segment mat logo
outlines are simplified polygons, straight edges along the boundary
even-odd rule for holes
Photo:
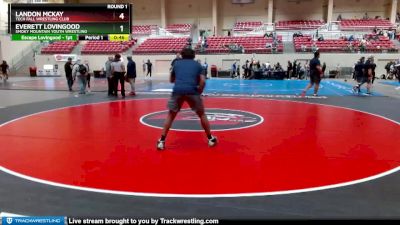
[[[243,111],[227,109],[207,109],[206,114],[211,126],[212,131],[221,130],[231,130],[242,129],[251,127],[256,126],[262,123],[264,119],[261,116],[254,113]],[[174,121],[172,128],[172,130],[187,131],[204,131],[200,125],[200,121],[198,116],[194,112],[189,109],[184,109],[179,112]],[[140,119],[141,123],[151,127],[160,128],[162,129],[166,116],[167,118],[168,111],[162,111],[145,115]]]
[[[6,219],[7,224],[11,224],[13,222],[13,218],[9,217]]]

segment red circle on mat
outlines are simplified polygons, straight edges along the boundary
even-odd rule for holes
[[[400,144],[400,128],[399,124],[377,116],[357,111],[337,107],[296,102],[260,99],[206,98],[205,103],[206,107],[248,111],[260,115],[264,118],[264,122],[254,127],[236,130],[214,132],[220,142],[216,148],[208,148],[205,136],[202,132],[187,132],[171,131],[166,142],[167,150],[160,152],[155,150],[156,142],[162,130],[141,124],[139,120],[144,115],[154,112],[165,110],[167,99],[153,99],[113,102],[72,107],[35,114],[0,126],[0,165],[8,170],[31,177],[60,184],[114,191],[167,194],[238,194],[289,191],[339,184],[373,176],[398,167],[400,159],[400,152],[396,150]]]

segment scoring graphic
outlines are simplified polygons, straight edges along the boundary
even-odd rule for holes
[[[58,4],[41,4],[39,8],[36,4],[11,4],[10,11],[9,31],[14,35],[20,34],[40,36],[41,35],[45,36],[51,34],[104,34],[131,34],[131,4],[71,4],[61,6]],[[13,38],[13,40],[28,40],[24,38]],[[38,38],[29,40],[39,40]]]

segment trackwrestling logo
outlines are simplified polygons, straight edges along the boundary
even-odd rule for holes
[[[256,126],[262,123],[264,119],[259,115],[249,112],[236,110],[224,109],[206,109],[206,114],[211,126],[213,131],[231,130],[242,129],[251,127]],[[189,109],[184,109],[179,112],[174,121],[172,128],[172,130],[187,131],[203,131],[198,116],[194,112]],[[140,122],[148,126],[162,129],[166,116],[167,118],[168,111],[161,111],[148,114],[141,117]]]
[[[50,216],[46,217],[42,216],[32,216],[34,217],[26,216],[17,216],[13,217],[3,217],[2,220],[2,224],[5,225],[44,225],[42,224],[51,225],[64,225],[65,223],[65,218],[60,216]]]

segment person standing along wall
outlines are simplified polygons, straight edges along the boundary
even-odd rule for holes
[[[236,66],[236,61],[232,64],[231,69],[230,73],[231,71],[231,78],[235,78],[237,65]]]
[[[288,79],[292,78],[291,77],[293,66],[291,62],[292,61],[288,61],[287,69],[286,78]]]
[[[250,71],[249,66],[250,68],[250,64],[249,60],[245,60],[247,61],[243,64],[242,68],[244,71],[244,76],[243,74],[244,79],[247,79],[250,75]]]
[[[73,76],[76,80],[76,76],[80,82],[80,90],[79,94],[86,94],[86,90],[87,74],[88,69],[86,65],[85,65],[80,61],[82,60],[78,58],[73,68]]]
[[[376,78],[376,75],[375,70],[377,66],[374,62],[374,57],[372,55],[368,58],[370,59],[370,64],[372,65],[370,65],[372,72],[372,83],[373,85]]]
[[[128,56],[127,59],[128,60],[127,67],[127,76],[126,74],[129,84],[130,82],[131,90],[130,95],[136,95],[135,90],[135,80],[137,75],[136,72],[136,63],[132,60],[132,56]]]
[[[150,76],[151,79],[152,73],[152,64],[149,58],[146,64],[147,66],[147,72],[146,77],[149,76]]]
[[[205,61],[203,65],[202,65],[205,77],[206,77],[207,80],[208,78],[208,64],[206,60]]]
[[[7,81],[8,79],[9,66],[5,60],[4,59],[1,65],[0,64],[2,75],[2,79],[4,79],[4,81]]]
[[[125,73],[125,66],[123,62],[121,60],[121,56],[120,54],[116,54],[114,58],[114,62],[111,63],[111,70],[114,88],[113,86],[114,94],[114,96],[118,97],[118,82],[120,82],[121,90],[121,94],[124,99],[125,97],[125,87],[124,85],[125,81],[124,77]]]
[[[324,62],[322,66],[322,75],[324,78],[325,74],[326,68],[326,63]]]
[[[113,61],[113,57],[111,56],[109,56],[108,59],[105,64],[105,72],[107,80],[108,86],[108,96],[112,96],[117,94],[117,90],[114,90],[114,87],[112,77],[111,68],[111,64]]]
[[[74,81],[72,74],[72,70],[73,66],[72,63],[72,59],[70,56],[64,66],[65,73],[66,77],[69,90],[71,92],[73,91],[72,88]]]
[[[90,82],[91,78],[90,69],[88,60],[85,60],[84,63],[86,65],[87,69],[87,82],[88,90],[90,93],[91,87]]]

